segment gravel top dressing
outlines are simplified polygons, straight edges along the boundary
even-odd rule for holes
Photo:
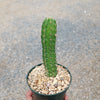
[[[56,76],[57,77],[47,77],[45,73],[45,68],[43,64],[40,66],[38,66],[33,69],[29,74],[28,79],[28,83],[33,90],[42,94],[51,95],[49,94],[54,94],[58,93],[62,91],[66,88],[67,88],[68,84],[69,86],[70,80],[70,76],[66,69],[59,65],[57,65],[57,69],[58,73]]]

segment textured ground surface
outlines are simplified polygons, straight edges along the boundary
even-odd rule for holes
[[[25,100],[25,94],[28,90],[29,89],[26,83],[25,77],[29,69],[33,66],[37,64],[42,62],[42,58],[41,37],[40,39],[41,31],[41,24],[45,17],[52,17],[56,19],[58,25],[57,40],[57,62],[68,67],[72,74],[73,78],[73,80],[71,86],[67,92],[68,96],[69,96],[69,100],[100,100],[100,0],[0,0],[0,100]]]

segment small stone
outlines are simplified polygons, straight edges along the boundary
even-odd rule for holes
[[[69,83],[70,80],[70,78],[69,74],[66,78],[66,79]]]
[[[41,84],[42,82],[40,78],[38,81],[38,84]]]
[[[54,86],[56,89],[58,87],[58,83],[55,83]]]
[[[49,88],[50,84],[48,82],[47,84],[47,88]]]
[[[92,78],[89,80],[94,81]]]
[[[43,95],[44,94],[48,94],[48,91],[46,90],[42,90]]]
[[[61,86],[58,86],[58,90],[60,91],[62,89]]]
[[[28,79],[29,86],[31,83]]]
[[[38,80],[36,80],[35,83],[38,84]]]
[[[42,79],[44,83],[46,81],[48,80],[45,78]]]
[[[57,73],[56,77],[57,81],[59,79],[59,75]]]
[[[41,75],[37,75],[37,78],[41,78]]]
[[[62,86],[64,86],[64,81],[62,81]]]
[[[33,87],[34,90],[38,89],[36,88],[38,87]]]
[[[53,80],[53,77],[48,78],[51,80]]]
[[[65,86],[61,88],[63,89],[61,90],[63,90],[67,87]]]
[[[60,82],[59,80],[58,85],[61,86],[62,84],[61,80]]]
[[[50,91],[49,94],[54,94],[54,92],[52,91]]]
[[[53,84],[53,85],[57,84],[57,79],[54,79]]]
[[[31,82],[35,84],[35,81],[34,80]]]
[[[62,76],[60,79],[62,82],[64,80]]]
[[[31,83],[32,87],[34,84],[35,83]]]
[[[38,85],[39,90],[40,89],[43,89],[43,85],[39,84],[41,85]]]
[[[65,84],[67,84],[68,86],[69,83],[66,79]]]
[[[54,86],[51,86],[50,85],[49,90],[54,91],[55,89],[55,87]]]

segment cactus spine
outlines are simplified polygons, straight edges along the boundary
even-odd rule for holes
[[[56,30],[57,25],[55,20],[51,18],[46,18],[43,22],[42,26],[41,35],[42,49],[42,53],[43,61],[46,71],[48,77],[55,77],[57,74],[56,59],[55,45],[56,43],[56,34],[57,28]]]

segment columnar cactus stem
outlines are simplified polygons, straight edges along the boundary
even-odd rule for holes
[[[57,28],[56,30],[57,25],[55,20],[51,18],[46,18],[43,22],[42,27],[41,34],[42,32],[41,36],[42,48],[42,53],[44,65],[47,73],[48,78],[49,77],[55,77],[57,74],[56,59],[55,45],[56,43],[56,34]]]

